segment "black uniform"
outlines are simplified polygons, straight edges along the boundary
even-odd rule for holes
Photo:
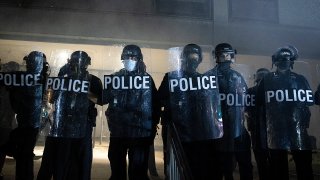
[[[290,66],[292,69],[293,62],[297,57],[297,50],[293,47],[288,46],[279,49],[272,57],[273,63],[277,66],[277,70],[266,75],[259,85],[258,90],[257,105],[265,108],[265,113],[266,135],[268,148],[270,149],[271,177],[273,179],[289,179],[288,170],[288,151],[290,151],[296,166],[297,175],[298,179],[313,179],[312,160],[312,145],[307,130],[309,126],[310,118],[311,114],[309,108],[313,103],[313,95],[310,87],[305,77],[290,71]]]
[[[251,143],[249,134],[244,125],[244,105],[237,106],[231,102],[227,103],[228,99],[224,100],[221,100],[221,108],[222,112],[223,128],[224,134],[222,138],[216,140],[216,147],[219,152],[220,161],[218,161],[222,164],[223,172],[219,178],[222,178],[222,174],[226,179],[233,179],[234,161],[235,157],[239,167],[240,175],[241,179],[253,179],[251,157]],[[242,99],[245,94],[247,90],[247,86],[242,76],[237,72],[230,68],[225,68],[222,66],[230,67],[226,64],[219,65],[217,66],[218,72],[218,79],[219,93],[230,97],[232,96],[238,99]],[[206,74],[210,74],[210,70],[209,72]]]
[[[266,132],[264,112],[262,108],[258,109],[255,103],[248,106],[246,106],[245,112],[248,128],[250,132],[251,136],[252,147],[257,165],[257,167],[259,175],[259,179],[262,180],[266,180],[270,179],[269,174],[270,163],[269,152],[267,147],[266,136]],[[254,86],[248,89],[247,94],[248,94],[255,99],[256,95],[257,95],[258,85],[264,76],[265,74],[269,72],[267,69],[263,68],[257,70],[256,77],[257,75],[255,82],[258,83]]]
[[[12,130],[16,127],[16,123],[15,114],[11,107],[10,98],[10,93],[8,87],[4,86],[0,82],[0,179],[2,180],[3,178],[2,170],[5,163],[6,155],[8,155],[12,156],[12,154],[10,151],[10,147],[12,147],[10,144],[10,134]],[[6,73],[19,70],[19,64],[13,61],[11,61],[4,64],[0,64],[0,72],[2,73]]]
[[[43,91],[45,79],[45,72],[46,74],[45,65],[46,57],[42,52],[34,51],[23,59],[26,60],[27,70],[26,72],[16,72],[16,74],[39,74],[39,80],[37,83],[36,81],[30,86],[27,85],[18,87],[13,85],[10,90],[10,96],[11,104],[13,109],[16,114],[16,118],[18,123],[18,127],[12,131],[11,136],[16,145],[16,150],[14,154],[14,158],[16,159],[16,179],[33,180],[34,176],[33,171],[33,158],[34,156],[33,151],[36,143],[40,122],[42,103]]]
[[[215,178],[220,179],[233,180],[233,171],[235,166],[234,157],[238,164],[240,173],[240,180],[248,180],[253,179],[251,156],[251,142],[249,134],[244,125],[244,113],[245,103],[244,98],[247,92],[247,86],[245,81],[241,74],[230,67],[236,51],[232,48],[230,44],[222,43],[216,46],[212,54],[216,57],[217,66],[213,69],[207,72],[206,74],[217,71],[218,85],[219,89],[224,133],[222,138],[216,140],[216,148],[218,152],[218,162],[220,166]]]
[[[91,138],[92,126],[89,122],[96,114],[91,115],[90,112],[94,107],[94,103],[90,102],[88,95],[88,93],[94,91],[99,97],[99,89],[102,89],[100,80],[96,77],[89,74],[86,67],[90,64],[91,58],[83,51],[76,51],[71,54],[71,60],[60,69],[59,76],[55,78],[64,81],[66,85],[71,82],[78,82],[78,86],[72,85],[77,88],[75,89],[64,90],[67,88],[61,89],[53,89],[53,98],[50,102],[53,104],[54,108],[52,115],[50,131],[46,139],[41,166],[37,178],[39,180],[45,180],[53,178],[61,180],[66,179],[90,179],[90,162],[91,154],[86,154],[87,149],[82,146],[87,146],[87,138]],[[51,84],[47,84],[49,88],[55,88]],[[80,87],[84,84],[88,85],[84,88]],[[90,161],[85,160],[86,156]],[[85,169],[86,164],[89,166]],[[91,151],[93,149],[89,147]]]
[[[133,66],[125,64],[125,68],[109,76],[105,76],[105,78],[110,78],[123,79],[124,84],[117,88],[117,84],[108,84],[108,87],[104,89],[103,98],[103,103],[108,105],[107,111],[105,112],[107,119],[110,132],[110,139],[108,152],[108,156],[110,163],[112,173],[110,179],[119,180],[127,179],[127,171],[126,160],[127,154],[129,159],[128,174],[129,180],[144,180],[149,179],[148,174],[148,165],[149,149],[155,137],[156,131],[156,127],[159,121],[159,102],[155,85],[153,79],[145,70],[145,66],[142,60],[142,56],[140,48],[135,45],[128,45],[123,49],[122,58],[120,58],[126,62],[132,63],[133,60],[126,60],[131,58],[135,58],[137,64]],[[134,82],[130,80],[136,80]]]
[[[289,179],[288,174],[288,151],[290,151],[296,164],[298,179],[313,179],[312,170],[312,145],[307,130],[309,126],[310,117],[311,115],[308,106],[312,104],[312,102],[294,102],[290,100],[288,101],[285,100],[280,103],[281,99],[275,99],[270,97],[270,101],[265,103],[267,143],[270,150],[270,165],[273,178]],[[299,90],[310,90],[309,84],[304,77],[290,71],[285,74],[274,72],[267,75],[261,83],[258,93],[260,96],[266,92],[271,92],[288,93],[290,99],[294,99],[294,95],[293,93],[294,89]]]
[[[218,90],[216,82],[216,74],[212,75],[210,81],[210,76],[202,75],[195,71],[202,59],[201,49],[198,45],[190,44],[185,46],[182,52],[182,65],[181,70],[166,73],[159,88],[159,93],[164,109],[162,119],[164,131],[165,132],[169,122],[172,121],[177,129],[177,133],[181,141],[183,150],[186,156],[192,175],[194,179],[208,179],[212,178],[212,171],[215,169],[214,164],[214,150],[212,140],[222,136],[222,125],[218,103]],[[211,82],[212,87],[205,88],[204,85],[198,86],[199,79],[205,79]],[[167,136],[164,133],[163,137],[165,146]],[[181,84],[187,80],[189,85]],[[166,165],[170,163],[165,161]]]

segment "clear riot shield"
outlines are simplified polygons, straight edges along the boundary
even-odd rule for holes
[[[80,138],[85,136],[88,114],[89,99],[88,95],[90,88],[90,76],[87,70],[91,60],[90,55],[83,51],[56,50],[51,53],[50,61],[52,71],[48,78],[46,86],[47,98],[47,104],[45,106],[49,105],[47,110],[48,114],[47,121],[50,126],[48,136],[57,137]]]
[[[231,142],[225,144],[225,148],[232,148],[233,144],[233,139],[238,137],[246,132],[245,127],[245,120],[244,116],[245,106],[251,106],[252,98],[247,92],[248,87],[247,82],[251,74],[250,68],[251,67],[243,64],[231,64],[231,68],[226,68],[222,62],[216,65],[219,88],[221,108],[222,110],[222,118],[224,122],[224,127],[225,137],[224,135],[225,142]]]
[[[194,53],[191,47],[190,51],[185,50],[183,53],[183,48],[179,47],[173,47],[168,50],[169,54],[168,61],[169,59],[169,72],[166,74],[162,84],[168,84],[166,91],[169,91],[170,107],[169,105],[171,119],[174,123],[177,129],[180,139],[184,142],[204,140],[214,139],[222,137],[223,133],[223,129],[221,116],[221,112],[219,104],[219,95],[218,91],[216,70],[209,74],[201,74],[194,68],[203,63],[208,63],[210,59],[202,59],[202,62],[197,59],[190,58],[196,54],[201,58],[204,56],[197,49]]]
[[[150,61],[145,57],[151,57],[146,55],[149,51],[149,48],[143,48],[136,45],[116,45],[110,48],[110,57],[112,58],[105,62],[110,64],[110,66],[103,66],[106,67],[103,81],[104,85],[103,94],[103,103],[108,105],[106,112],[106,116],[111,137],[128,137],[132,138],[141,137],[150,137],[154,135],[155,131],[156,119],[154,111],[156,110],[155,104],[157,101],[155,94],[156,88],[153,79],[147,71],[146,62]]]
[[[8,61],[8,59],[1,59],[0,66],[0,93],[0,128],[7,129],[13,129],[16,125],[15,117],[15,113],[11,107],[10,96],[10,86],[5,86],[3,80],[4,75],[7,73],[11,73],[15,72],[19,70],[19,65],[17,62],[13,61]],[[3,137],[3,139],[9,137],[9,133],[7,136]],[[4,145],[4,141],[1,141],[0,143]]]
[[[19,59],[12,59],[8,62],[2,62],[1,67],[0,84],[4,86],[1,87],[3,91],[8,90],[10,91],[10,98],[8,99],[8,93],[4,92],[0,94],[7,97],[3,97],[1,101],[7,99],[7,104],[5,105],[8,109],[4,111],[10,111],[10,106],[16,114],[16,118],[19,125],[19,127],[29,127],[38,128],[40,125],[41,107],[43,91],[43,88],[45,81],[43,77],[45,72],[43,67],[46,61],[44,53],[39,51],[32,51],[25,54]],[[20,65],[16,62],[20,62],[24,60],[25,66],[26,64],[25,70],[19,71]],[[23,54],[21,52],[19,53],[17,50],[17,54]],[[2,88],[5,86],[5,89]]]
[[[312,90],[309,84],[308,78],[311,78],[309,65],[305,62],[294,61],[293,67],[290,71],[285,73],[277,71],[277,66],[272,72],[265,76],[263,83],[263,87],[259,93],[260,95],[264,94],[266,117],[267,141],[269,149],[301,150],[308,150],[312,149],[311,139],[308,133],[311,115],[309,107],[313,105],[314,99]]]

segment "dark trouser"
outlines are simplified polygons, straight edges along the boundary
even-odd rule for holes
[[[80,156],[80,157],[84,157],[83,158],[81,165],[82,163],[82,180],[90,180],[91,178],[91,172],[93,156],[92,138],[92,134],[93,126],[92,128],[91,126],[87,128],[87,132],[86,136],[83,140],[81,144],[82,148],[82,150]]]
[[[33,180],[34,176],[34,167],[33,160],[34,156],[33,152],[36,142],[39,128],[30,128],[32,127],[26,128],[19,127],[13,130],[17,132],[14,132],[16,136],[17,150],[15,155],[16,165],[16,180]]]
[[[150,145],[150,138],[136,138],[132,139],[128,138],[117,138],[111,137],[110,139],[108,153],[108,157],[110,162],[111,170],[112,174],[111,175],[110,180],[126,180],[127,175],[126,170],[126,157],[128,153],[129,164],[128,171],[128,175],[130,180],[149,180],[148,173],[148,161]]]
[[[253,168],[251,158],[251,150],[247,150],[249,151],[239,151],[235,152],[235,157],[238,164],[240,176],[240,180],[253,180]]]
[[[93,155],[92,138],[92,130],[93,128],[91,126],[87,126],[87,130],[86,135],[85,137],[81,139],[80,146],[80,152],[79,156],[72,162],[77,162],[77,158],[79,162],[78,166],[76,164],[72,166],[74,167],[79,167],[81,169],[77,171],[79,172],[74,172],[78,174],[81,180],[90,180],[91,178],[91,171]],[[74,175],[73,174],[70,178],[74,177]]]
[[[270,152],[270,172],[271,178],[269,179],[276,180],[289,180],[288,167],[288,154],[287,150],[269,150]]]
[[[52,176],[56,180],[62,180],[69,179],[71,171],[72,170],[78,169],[78,167],[71,167],[71,165],[79,163],[80,162],[73,162],[79,154],[79,145],[80,139],[74,138],[47,137],[46,140],[42,160],[40,168],[38,173],[37,180],[51,180]],[[80,178],[74,175],[72,179],[78,179]]]
[[[200,180],[213,179],[214,175],[214,172],[217,170],[215,165],[216,161],[216,156],[214,145],[212,141],[198,141],[196,142],[182,142],[183,149],[185,153],[187,160],[188,164],[190,168],[193,179],[198,180]]]
[[[295,163],[297,174],[297,179],[300,180],[313,180],[312,159],[312,151],[310,150],[292,150],[291,152],[293,159]],[[270,159],[271,164],[270,165],[271,173],[272,177],[270,178],[277,180],[287,180],[289,179],[289,175],[288,170],[289,172],[288,163],[288,154],[287,150],[270,150],[270,155],[271,161]]]
[[[219,152],[218,157],[218,162],[220,165],[220,171],[217,172],[215,179],[222,180],[224,176],[224,180],[233,180],[233,172],[237,163],[238,163],[240,176],[240,180],[252,180],[253,178],[253,168],[251,160],[251,151],[249,150],[247,151],[227,152]]]
[[[6,149],[4,149],[9,140],[9,136],[11,131],[13,130],[9,128],[1,128],[0,126],[0,173],[1,173],[4,166],[6,155]]]
[[[293,159],[295,163],[297,174],[297,179],[300,180],[312,180],[314,179],[312,165],[312,151],[310,150],[292,150],[291,152]]]
[[[269,151],[264,149],[254,149],[254,154],[257,165],[258,172],[259,176],[259,180],[269,180],[270,178],[270,173],[269,175],[270,169],[269,171],[270,165],[270,158]]]

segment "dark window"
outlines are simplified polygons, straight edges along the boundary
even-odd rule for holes
[[[250,20],[255,21],[263,21],[277,23],[279,22],[278,4],[278,0],[229,0],[229,20],[234,21]]]
[[[197,17],[201,18],[210,19],[212,18],[212,0],[155,0],[156,4],[156,10],[157,14],[171,15],[176,16],[182,16]]]

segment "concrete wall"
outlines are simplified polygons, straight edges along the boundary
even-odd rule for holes
[[[49,1],[36,1],[28,7],[18,7],[12,4],[6,5],[0,5],[0,38],[5,39],[32,40],[40,41],[59,42],[90,44],[101,44],[124,43],[133,42],[148,45],[152,47],[165,49],[169,47],[186,44],[191,42],[203,45],[215,45],[221,42],[229,42],[241,52],[245,54],[260,55],[270,55],[280,46],[287,44],[294,44],[300,51],[301,57],[315,59],[320,56],[320,51],[317,50],[318,42],[320,42],[320,22],[319,1],[315,0],[305,1],[293,0],[277,1],[277,9],[272,11],[273,13],[277,12],[278,22],[267,22],[249,19],[233,19],[229,17],[230,14],[229,9],[231,1],[219,0],[215,0],[207,4],[212,5],[212,16],[206,17],[197,17],[160,14],[155,12],[154,3],[144,2],[144,0],[124,1],[102,1],[96,0],[87,7],[83,4],[70,1],[70,5],[63,1],[50,1],[51,3],[44,4]],[[115,6],[106,6],[109,4],[114,2]],[[247,7],[247,9],[253,9],[256,7]],[[139,5],[134,4],[128,2],[135,2]],[[63,10],[63,5],[67,7]],[[238,12],[231,12],[235,14]]]

